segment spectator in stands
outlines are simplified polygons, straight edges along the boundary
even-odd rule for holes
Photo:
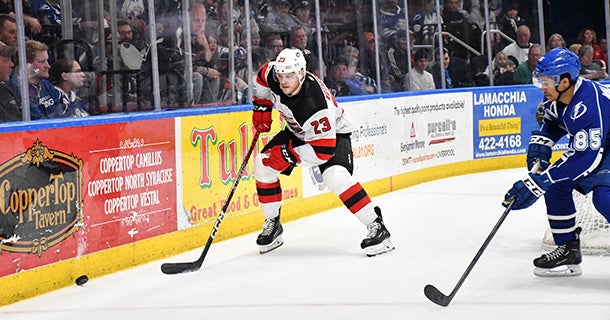
[[[234,104],[241,100],[243,91],[248,87],[248,84],[240,77],[237,74],[243,68],[246,54],[245,49],[239,47],[234,50],[234,66],[236,75],[231,78],[229,73],[230,69],[229,65],[230,61],[230,51],[228,50],[221,53],[215,67],[220,73],[220,81],[219,90],[217,98],[217,101],[229,102],[229,103]]]
[[[489,9],[493,12],[496,17],[498,17],[502,14],[503,8],[503,0],[489,0],[488,3]]]
[[[484,0],[478,0],[478,6],[474,6],[475,3],[473,3],[473,10],[469,13],[468,17],[468,21],[476,26],[480,31],[484,31],[486,27],[485,24],[485,11]],[[489,23],[492,29],[496,29],[495,28],[497,21],[496,15],[490,6],[488,15],[489,17]]]
[[[438,17],[436,13],[434,0],[423,0],[422,8],[416,11],[415,12],[411,21],[411,27],[414,32],[416,44],[421,44],[434,45],[434,35],[437,30],[439,19],[442,27],[443,22],[442,17]]]
[[[513,3],[507,7],[504,14],[498,21],[500,31],[502,32],[511,38],[517,41],[517,35],[519,27],[526,24],[525,20],[520,17],[519,12],[519,6],[517,3]],[[510,42],[504,39],[504,46],[510,44]]]
[[[432,74],[427,71],[428,65],[428,58],[424,49],[419,49],[415,54],[415,62],[412,69],[410,73],[411,76],[407,75],[405,79],[404,87],[409,91],[432,90],[436,88]]]
[[[450,88],[469,87],[473,86],[467,62],[459,57],[451,56],[447,48],[443,48],[443,57],[440,61],[439,50],[435,50],[435,61],[439,62],[442,61],[445,71],[445,88],[450,89]],[[435,87],[438,89],[443,89],[440,63],[436,63],[432,68],[431,73],[433,76],[435,83]]]
[[[311,69],[313,69],[312,73],[318,77],[319,79],[323,79],[326,80],[328,76],[327,70],[327,66],[324,60],[325,59],[319,59],[318,62],[322,64],[321,68],[320,69],[318,65]]]
[[[0,44],[16,47],[17,45],[17,29],[16,20],[11,16],[4,14],[0,14]],[[13,90],[18,90],[19,86],[19,75],[18,60],[15,56],[14,60],[15,66],[13,66],[12,73],[9,78],[6,84]],[[20,96],[20,92],[14,92],[19,96]]]
[[[275,33],[271,33],[266,39],[265,44],[266,46],[269,50],[272,56],[272,60],[275,60],[275,57],[285,48],[284,43],[280,35]]]
[[[206,28],[207,12],[205,6],[197,2],[193,2],[190,7],[190,20],[191,42],[191,48],[193,55],[192,61],[193,65],[193,103],[205,103],[209,97],[204,94],[204,91],[215,85],[209,82],[214,82],[219,76],[212,73],[209,69],[211,66],[212,54],[206,33]]]
[[[299,49],[303,52],[305,59],[307,63],[307,71],[313,72],[313,68],[318,66],[320,64],[312,62],[312,60],[318,60],[318,58],[312,51],[307,48],[308,44],[308,37],[305,28],[299,25],[299,26],[294,27],[291,31],[290,35],[290,39],[291,47]]]
[[[247,82],[241,93],[241,104],[247,104],[251,102],[247,100],[253,96],[250,93],[250,88],[252,83],[254,83],[258,70],[266,63],[275,60],[272,56],[271,52],[265,47],[259,47],[252,48],[252,74],[248,76],[248,69],[244,68],[236,77],[244,80],[244,82]],[[322,77],[319,78],[323,79]]]
[[[117,29],[118,41],[120,42],[125,41],[130,43],[133,38],[133,32],[131,24],[126,20],[120,18],[117,22]]]
[[[123,18],[129,20],[140,19],[146,21],[148,20],[148,14],[147,7],[148,3],[147,0],[117,0],[117,7],[118,11]],[[155,1],[155,5],[157,4]]]
[[[35,1],[31,2],[31,14],[36,17],[40,23],[42,28],[43,37],[39,39],[46,39],[48,43],[61,39],[61,15],[60,0],[44,0],[42,1]]]
[[[224,23],[223,23],[216,28],[216,33],[215,35],[219,46],[226,47],[230,47],[229,40],[230,28],[228,24]],[[235,38],[233,40],[235,43]]]
[[[78,62],[73,59],[67,58],[61,58],[56,61],[51,68],[49,79],[55,86],[57,90],[55,97],[55,108],[53,113],[48,115],[49,118],[83,117],[89,115],[87,107],[82,99],[74,91],[83,86],[86,76],[82,70]]]
[[[360,82],[355,79],[349,77],[348,67],[348,63],[343,57],[339,57],[332,62],[331,69],[331,74],[332,78],[327,80],[329,89],[337,96],[348,96],[363,95],[367,94],[364,84]]]
[[[309,3],[307,1],[303,1],[296,7],[295,12],[295,17],[299,24],[299,25],[303,27],[309,39],[311,39],[315,28],[315,21],[311,14]]]
[[[518,84],[532,84],[532,74],[536,67],[537,62],[541,58],[542,54],[542,47],[538,44],[532,44],[529,49],[526,61],[519,64],[515,70],[513,77],[513,83]]]
[[[343,68],[341,64],[345,65],[344,72],[345,75],[342,77],[347,78],[347,61],[339,61],[344,58],[338,58],[331,62],[330,72],[324,80],[326,85],[334,96],[350,96],[349,87],[343,78],[343,82],[341,79]]]
[[[473,8],[468,17],[468,21],[471,27],[470,36],[470,43],[472,47],[478,50],[482,50],[480,40],[483,33],[486,29],[485,18],[485,11],[484,0],[480,0],[477,2],[476,1],[473,3]],[[488,15],[491,30],[496,29],[496,16],[490,7]],[[476,2],[478,5],[474,5]],[[492,36],[493,39],[493,33]]]
[[[607,39],[605,38],[601,38],[599,41],[599,46],[600,44],[601,51],[606,58],[604,61],[606,65],[607,68],[608,66],[608,58],[609,58],[608,54],[608,50]]]
[[[398,32],[392,46],[387,50],[388,70],[389,73],[388,78],[391,91],[395,92],[404,91],[404,86],[405,77],[408,72],[408,60],[406,32]]]
[[[374,80],[376,77],[376,58],[375,60],[376,55],[374,34],[371,32],[364,32],[364,45],[362,46],[363,50],[362,58],[364,62],[363,63],[364,66],[362,70],[364,74],[373,78]],[[380,55],[379,54],[380,58],[384,55]]]
[[[133,28],[135,27],[131,24],[136,21],[134,20],[131,21],[123,19],[118,19],[117,24],[118,42],[127,42],[130,44],[135,46],[141,53],[145,52],[148,47],[148,43],[146,41],[138,28]]]
[[[359,50],[352,46],[345,46],[342,50],[342,56],[348,63],[348,77],[356,80],[364,85],[364,88],[367,93],[373,93],[377,91],[375,81],[370,77],[363,74],[359,71]]]
[[[211,56],[209,63],[202,63],[202,65],[197,66],[195,71],[199,73],[203,76],[202,94],[199,103],[208,104],[217,101],[217,97],[220,90],[220,79],[221,73],[218,69],[218,61],[220,61],[220,56],[222,52],[228,51],[228,48],[220,46],[218,44],[215,36],[211,34],[207,36],[207,41]]]
[[[236,44],[240,43],[240,36],[243,30],[247,29],[244,13],[243,1],[231,0],[227,0],[225,1],[221,1],[218,10],[222,24],[233,25],[234,37]],[[260,32],[260,29],[255,19],[250,19],[250,29],[257,32]],[[229,1],[233,2],[232,6],[232,10],[230,13]]]
[[[529,49],[532,44],[530,41],[531,35],[529,27],[526,25],[520,25],[518,29],[516,36],[516,42],[512,43],[505,47],[502,51],[508,56],[512,56],[516,58],[519,64],[520,64],[528,60],[528,55]]]
[[[404,9],[398,5],[398,0],[380,0],[380,6],[379,10],[380,12],[379,25],[381,32],[382,41],[386,47],[389,47],[395,40],[399,33],[403,33],[407,28]]]
[[[260,47],[261,37],[259,31],[252,29],[251,28],[250,37],[250,46],[251,48],[255,48]],[[240,43],[241,47],[246,48],[248,47],[247,38],[247,29],[244,29],[241,33],[240,39]]]
[[[203,0],[197,2],[202,2],[206,8],[206,17],[207,15],[206,24],[206,29],[209,30],[216,30],[219,25],[220,25],[219,8],[218,2],[215,0]]]
[[[569,50],[575,54],[578,55],[579,50],[582,46],[582,44],[578,43],[574,43],[569,46]]]
[[[596,33],[593,29],[589,27],[585,27],[579,32],[576,42],[582,45],[588,45],[592,46],[594,50],[592,60],[602,60],[606,61],[607,59],[602,50],[600,46],[597,42],[597,38]]]
[[[48,80],[50,68],[49,62],[48,47],[46,44],[33,40],[29,40],[25,42],[26,50],[27,72],[28,79],[30,116],[32,120],[47,118],[55,112],[55,105],[54,98],[56,94],[56,90],[51,82]],[[15,92],[19,92],[17,89]]]
[[[25,27],[25,31],[26,37],[38,34],[42,31],[42,27],[40,23],[37,18],[31,16],[30,11],[30,5],[28,0],[22,0],[23,18],[24,23]],[[10,16],[14,19],[16,18],[14,7],[14,0],[4,0],[0,2],[0,14],[6,14]]]
[[[555,48],[560,47],[567,47],[567,45],[562,35],[558,34],[559,33],[554,33],[548,38],[547,45],[547,52]]]
[[[17,51],[16,47],[12,46],[8,46],[0,42],[0,122],[18,121],[22,121],[22,113],[20,100],[13,90],[7,85],[10,76],[11,76],[14,65],[13,61],[13,57]]]
[[[592,80],[601,80],[606,79],[608,75],[604,69],[598,64],[593,62],[594,48],[590,45],[583,45],[579,50],[578,57],[579,55],[581,65],[580,74],[581,77]]]
[[[290,13],[290,3],[286,0],[274,0],[272,9],[268,11],[267,15],[265,16],[264,23],[260,26],[262,31],[268,33],[289,33],[291,29],[299,25],[299,21],[292,15]]]
[[[0,14],[0,43],[9,46],[17,46],[17,29],[16,20],[12,17],[6,14]]]
[[[119,46],[118,52],[120,57],[121,65],[121,69],[132,70],[139,70],[137,66],[142,64],[143,58],[142,50],[144,50],[144,47],[138,47],[133,41],[133,30],[131,24],[126,20],[120,18],[117,22],[117,30]],[[127,81],[127,91],[126,98],[131,101],[137,100],[137,75],[134,73],[124,75],[120,81]],[[108,58],[108,69],[112,70],[112,60]],[[113,53],[109,52],[106,56],[110,57]],[[113,81],[111,78],[109,81]]]
[[[495,57],[494,62],[494,67],[492,71],[493,76],[495,85],[509,85],[513,83],[514,72],[516,67],[515,63],[511,60],[510,60],[506,54],[502,52],[498,52]]]
[[[445,3],[442,14],[442,18],[445,26],[445,30],[460,40],[467,44],[470,44],[470,26],[468,22],[468,17],[463,12],[459,10],[458,4],[458,0],[446,0]],[[453,54],[453,56],[457,56],[467,60],[469,56],[468,50],[457,42],[450,38],[445,38],[445,45]]]

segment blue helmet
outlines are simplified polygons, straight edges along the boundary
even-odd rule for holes
[[[580,73],[581,66],[579,57],[569,50],[562,47],[558,47],[548,52],[542,57],[538,61],[536,65],[536,69],[533,73],[533,81],[536,86],[540,87],[542,86],[539,77],[543,76],[553,78],[556,87],[560,81],[562,75],[567,74],[569,75],[569,80],[573,81],[577,79]]]

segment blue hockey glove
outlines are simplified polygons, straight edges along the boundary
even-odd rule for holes
[[[543,171],[547,169],[550,164],[550,160],[552,153],[552,147],[554,144],[553,140],[545,136],[539,131],[534,131],[531,136],[529,142],[527,154],[527,167],[530,172],[538,161],[540,167],[538,169],[539,171]]]
[[[507,207],[510,199],[514,198],[514,203],[511,209],[518,210],[527,208],[535,203],[540,196],[542,196],[553,182],[547,173],[539,174],[529,173],[527,177],[514,183],[513,187],[506,193],[504,203],[503,201],[503,206]]]

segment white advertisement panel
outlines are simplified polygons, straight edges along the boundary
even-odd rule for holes
[[[430,95],[413,96],[344,102],[341,105],[353,124],[352,145],[354,156],[354,176],[361,182],[372,181],[424,168],[460,161],[472,160],[473,151],[472,142],[473,137],[472,92],[455,92]],[[304,168],[303,177],[304,197],[312,196],[322,192],[313,184],[309,170]]]

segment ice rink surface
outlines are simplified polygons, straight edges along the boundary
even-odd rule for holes
[[[161,263],[192,261],[199,257],[201,249],[100,278],[92,279],[83,287],[73,286],[0,308],[0,320],[101,319],[128,320],[137,319],[259,319],[263,320],[392,319],[462,319],[466,320],[517,319],[587,320],[610,319],[610,257],[585,256],[582,264],[583,276],[567,278],[541,278],[533,275],[532,259],[542,254],[541,239],[547,227],[543,200],[526,210],[511,212],[449,306],[445,308],[433,304],[423,294],[424,285],[430,284],[449,294],[505,209],[500,204],[504,194],[514,181],[526,174],[523,168],[455,177],[418,185],[373,198],[374,202],[381,207],[396,250],[391,253],[371,258],[365,256],[358,245],[366,233],[365,227],[342,207],[284,224],[284,245],[272,252],[260,256],[255,243],[256,233],[213,244],[200,271],[181,275],[163,275],[160,270]]]

